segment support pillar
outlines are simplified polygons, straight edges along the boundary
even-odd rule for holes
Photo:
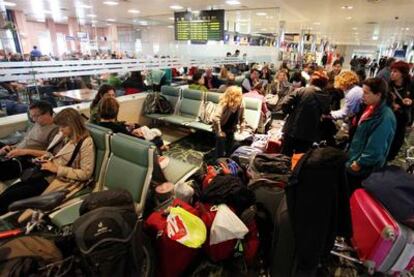
[[[57,40],[57,36],[55,22],[53,21],[54,20],[49,18],[47,19],[46,20],[46,26],[49,31],[51,40],[53,53],[51,53],[55,56],[57,56],[59,55],[58,51]]]
[[[77,37],[78,32],[80,32],[80,28],[77,19],[73,17],[69,17],[68,20],[68,25],[69,35],[74,38],[75,38],[75,40],[70,42],[70,48],[71,51],[80,52],[81,48],[80,46],[80,42]]]

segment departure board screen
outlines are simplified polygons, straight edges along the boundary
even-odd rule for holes
[[[177,12],[174,14],[175,22],[175,39],[181,41],[186,40],[190,40],[195,42],[199,42],[211,40],[217,40],[215,41],[223,40],[224,36],[224,10],[210,10],[208,11],[200,11],[199,13],[185,12]]]

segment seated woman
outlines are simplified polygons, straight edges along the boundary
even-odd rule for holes
[[[228,87],[236,85],[235,81],[235,77],[234,74],[228,72],[226,82],[219,87],[217,91],[219,93],[224,93],[227,89]]]
[[[136,125],[132,126],[123,122],[117,121],[119,110],[119,104],[115,98],[105,98],[100,101],[98,112],[101,119],[98,125],[110,129],[116,133],[122,133],[153,142],[159,150],[161,155],[163,150],[167,150],[168,148],[164,143],[161,137],[162,134],[160,130],[154,128],[150,129],[146,126],[142,126]]]
[[[361,116],[354,118],[353,123],[356,127],[356,130],[352,140],[348,154],[347,169],[349,186],[353,190],[361,186],[361,181],[369,176],[371,172],[384,166],[393,140],[396,128],[396,119],[387,101],[388,95],[387,84],[382,79],[376,78],[366,79],[363,85],[363,101],[366,106]]]
[[[192,77],[191,84],[189,85],[189,89],[198,90],[204,92],[208,91],[207,87],[205,86],[204,79],[202,71],[197,71]]]
[[[103,84],[99,89],[95,97],[90,106],[90,117],[89,121],[94,124],[98,123],[100,119],[99,117],[98,110],[98,106],[101,99],[104,98],[108,97],[115,98],[116,96],[116,92],[114,87],[112,86],[107,84]]]
[[[145,85],[143,80],[143,76],[141,75],[141,71],[132,71],[130,77],[125,80],[122,84],[122,88],[123,87],[125,91],[125,95],[133,94],[145,91]]]
[[[57,114],[54,119],[55,124],[59,126],[60,132],[49,145],[48,151],[38,151],[35,156],[39,157],[36,163],[38,163],[43,173],[37,176],[33,175],[25,180],[11,186],[0,195],[0,214],[6,213],[9,205],[15,201],[54,191],[65,190],[69,190],[69,197],[80,190],[88,183],[92,176],[95,164],[95,156],[94,143],[85,126],[83,118],[78,111],[72,108],[66,108]],[[27,219],[28,213],[25,213],[18,221]]]

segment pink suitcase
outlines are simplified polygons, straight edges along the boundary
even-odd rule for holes
[[[402,272],[406,270],[410,270],[414,264],[414,231],[396,222],[383,206],[363,189],[357,189],[353,194],[351,198],[351,211],[353,231],[353,235],[352,242],[358,254],[360,260],[362,261],[369,267],[370,271],[374,270],[379,272],[388,273]]]

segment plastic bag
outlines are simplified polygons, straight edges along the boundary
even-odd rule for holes
[[[175,207],[170,209],[170,212],[167,218],[167,222],[166,229],[168,237],[172,240],[174,240],[188,247],[193,248],[200,248],[206,240],[207,236],[207,231],[205,225],[201,219],[191,213],[180,207]]]
[[[191,180],[187,182],[180,182],[175,185],[174,189],[174,193],[176,197],[184,201],[184,202],[191,203],[193,195],[194,195],[194,189],[191,185],[192,181]]]
[[[234,239],[243,239],[245,235],[249,232],[248,228],[228,206],[224,204],[220,204],[217,208],[217,212],[210,230],[210,245],[218,244],[222,242]]]

